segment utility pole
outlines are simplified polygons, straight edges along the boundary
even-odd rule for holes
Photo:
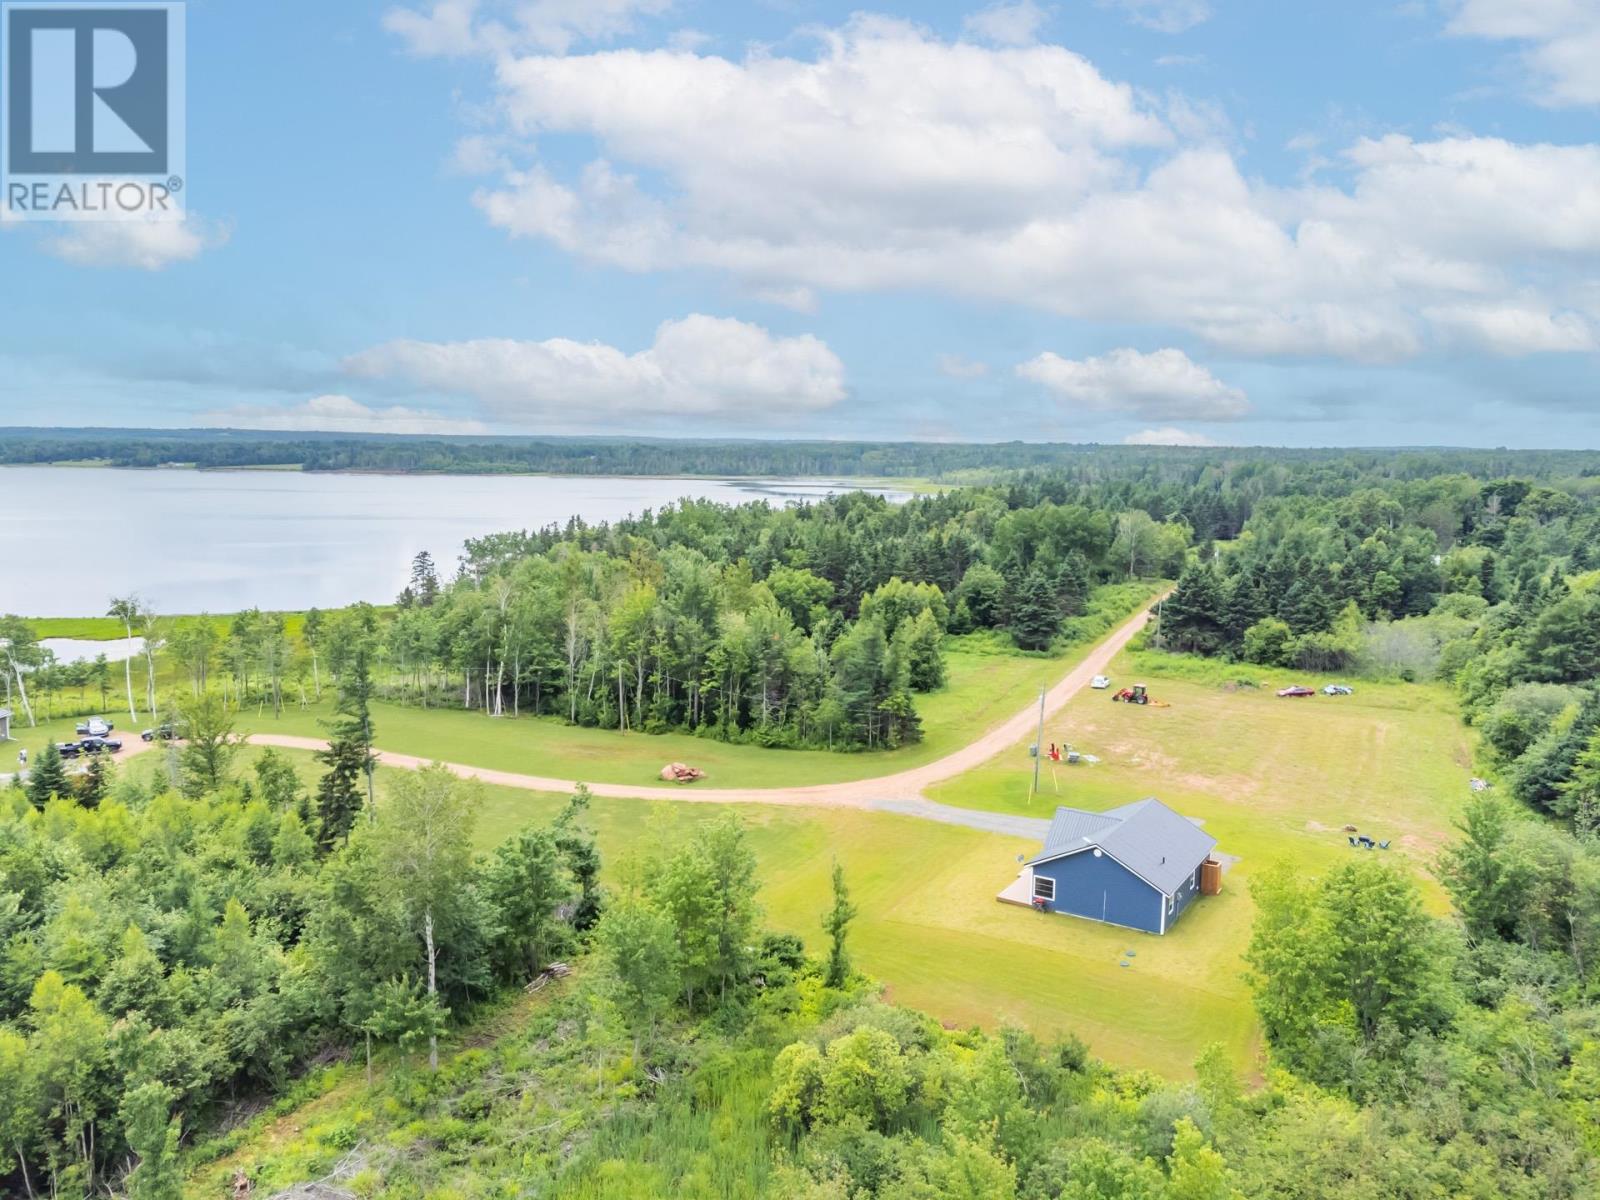
[[[1044,725],[1046,689],[1041,686],[1039,701],[1039,718],[1036,742],[1034,746],[1034,762],[1033,781],[1029,797],[1030,802],[1037,792],[1039,785],[1040,760],[1043,755],[1043,746],[1042,742]]]

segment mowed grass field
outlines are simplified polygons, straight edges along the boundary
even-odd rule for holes
[[[760,865],[760,900],[770,927],[800,934],[814,953],[827,946],[819,919],[829,902],[831,866],[836,856],[843,865],[859,914],[849,940],[856,967],[883,983],[889,998],[927,1012],[951,1026],[1018,1024],[1045,1035],[1076,1033],[1107,1061],[1183,1078],[1208,1042],[1223,1041],[1242,1071],[1253,1069],[1256,1051],[1254,1017],[1238,986],[1217,986],[1205,956],[1211,938],[1163,939],[1049,917],[996,902],[995,893],[1015,875],[1017,855],[1035,852],[1036,843],[891,814],[835,809],[809,810],[757,805],[719,806],[594,798],[590,811],[610,884],[637,877],[640,862],[732,811],[743,822]],[[566,804],[567,797],[485,785],[475,838],[485,853],[528,824],[548,820]],[[1231,893],[1185,916],[1196,931],[1229,921],[1248,901]],[[296,762],[309,783],[317,774],[310,753],[281,751]],[[237,765],[246,770],[260,750],[247,747]],[[152,754],[129,768],[142,771],[157,767]],[[380,820],[387,769],[378,772]],[[1117,966],[1128,949],[1137,951],[1131,968]],[[1149,998],[1155,990],[1165,999],[1159,1006]]]
[[[1354,696],[1278,699],[1273,692],[1293,682],[1319,686],[1327,680],[1309,674],[1268,673],[1254,690],[1161,676],[1156,656],[1124,654],[1113,667],[1116,687],[1142,680],[1167,707],[1112,704],[1107,692],[1084,692],[1046,725],[1045,738],[1101,757],[1094,766],[1041,765],[1041,794],[1029,800],[1032,768],[1025,743],[965,775],[929,790],[930,797],[948,804],[1045,817],[1059,804],[1099,811],[1152,794],[1187,816],[1201,820],[1231,861],[1221,896],[1201,899],[1164,938],[1111,932],[1088,922],[1056,916],[1042,928],[1030,912],[1004,909],[1001,937],[1038,946],[1033,954],[1015,956],[1033,974],[1032,989],[1055,987],[1054,1001],[1097,1052],[1112,1060],[1174,1072],[1210,1041],[1222,1041],[1241,1063],[1249,1060],[1256,1035],[1242,960],[1254,914],[1247,890],[1251,876],[1273,862],[1288,861],[1309,877],[1325,873],[1356,854],[1378,854],[1396,869],[1415,873],[1431,908],[1443,913],[1447,899],[1429,869],[1437,853],[1453,836],[1452,823],[1468,795],[1473,743],[1445,687],[1357,682]],[[1104,970],[1106,943],[1129,939],[1138,954],[1129,969]],[[1388,852],[1351,849],[1343,825],[1392,844]]]

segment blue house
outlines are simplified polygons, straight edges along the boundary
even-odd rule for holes
[[[1040,854],[1027,864],[1031,874],[1031,897],[1036,907],[1163,935],[1202,890],[1205,875],[1215,891],[1221,876],[1217,863],[1206,865],[1217,842],[1198,826],[1152,797],[1101,813],[1058,807]]]

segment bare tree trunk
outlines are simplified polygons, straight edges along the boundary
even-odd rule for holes
[[[30,728],[35,727],[37,723],[35,719],[33,710],[27,694],[22,673],[14,660],[10,660],[8,656],[12,670],[17,682],[18,692],[21,702],[29,721]]]
[[[147,629],[144,648],[147,667],[147,708],[153,719],[156,711],[156,695],[154,653],[152,642],[153,634]]]
[[[131,644],[129,648],[130,653],[124,658],[125,668],[125,678],[130,717],[130,721],[137,722],[138,717],[135,704],[131,672]],[[125,620],[125,630],[127,641],[132,642],[131,622]]]
[[[436,977],[436,947],[434,939],[434,930],[433,917],[431,908],[424,913],[424,936],[428,970],[428,992],[431,999],[437,995]],[[430,1031],[429,1060],[430,1070],[438,1071],[438,1047],[437,1034]]]

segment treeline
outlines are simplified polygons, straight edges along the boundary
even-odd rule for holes
[[[1444,680],[1456,686],[1467,719],[1481,729],[1485,769],[1531,807],[1574,821],[1581,830],[1600,830],[1600,497],[1590,490],[1547,487],[1522,478],[1481,481],[1450,477],[1360,490],[1340,499],[1280,498],[1259,505],[1238,541],[1190,565],[1163,611],[1162,638],[1168,647],[1262,664]]]
[[[470,541],[456,580],[441,585],[430,559],[421,556],[385,635],[385,661],[398,678],[385,689],[390,697],[479,708],[487,714],[551,714],[582,725],[656,732],[675,730],[772,746],[895,747],[920,737],[914,696],[944,684],[944,636],[996,629],[1026,650],[1043,650],[1059,635],[1064,619],[1082,612],[1096,584],[1176,571],[1192,535],[1186,520],[1158,522],[1144,508],[1127,509],[1056,481],[963,491],[896,504],[858,493],[792,509],[687,501],[616,524],[498,535]]]
[[[608,438],[442,437],[212,430],[129,430],[0,428],[0,465],[90,461],[131,468],[153,468],[178,464],[217,469],[288,465],[314,471],[815,477],[983,478],[1030,470],[1060,471],[1081,481],[1140,479],[1193,485],[1218,474],[1302,475],[1312,471],[1356,479],[1415,479],[1457,472],[1483,478],[1512,475],[1541,479],[1600,476],[1600,454],[1576,451],[1394,450],[1138,447],[1013,442],[989,444],[850,442],[625,440]]]

